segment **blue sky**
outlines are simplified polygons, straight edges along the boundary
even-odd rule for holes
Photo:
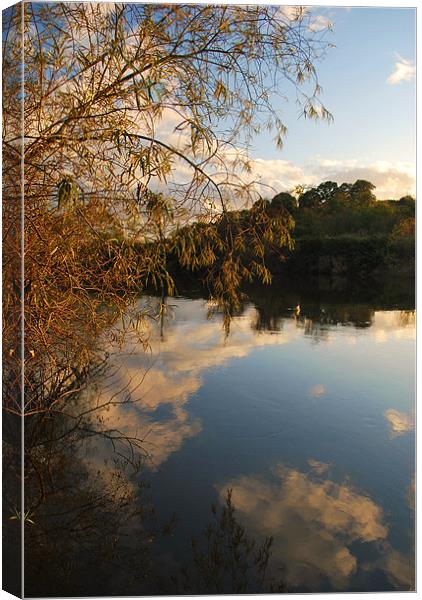
[[[294,169],[298,169],[297,176],[303,174],[310,184],[319,177],[323,180],[344,175],[344,182],[357,175],[367,178],[374,172],[372,179],[377,185],[379,197],[392,197],[396,194],[414,193],[416,126],[415,79],[411,75],[415,62],[415,31],[416,9],[396,8],[354,8],[314,7],[313,13],[327,17],[333,25],[333,32],[328,34],[330,41],[335,45],[318,65],[319,80],[323,88],[322,101],[334,116],[333,124],[312,122],[298,117],[298,108],[294,102],[280,104],[288,131],[283,151],[278,151],[269,144],[267,134],[256,139],[252,153],[253,157],[276,168],[274,161],[286,161],[286,178],[278,177],[278,187],[290,187],[294,179]],[[408,73],[409,80],[401,80],[400,76]],[[397,72],[396,63],[401,63]],[[388,80],[396,70],[396,75]]]
[[[353,182],[357,179],[366,179],[376,184],[377,198],[399,198],[407,193],[415,194],[416,113],[415,90],[416,10],[411,8],[328,7],[315,6],[310,8],[314,19],[327,19],[332,23],[333,31],[327,33],[327,39],[335,45],[316,66],[323,92],[321,99],[334,118],[333,123],[309,121],[299,116],[299,109],[293,100],[293,90],[288,88],[279,90],[292,98],[290,102],[279,103],[282,119],[288,129],[283,151],[277,150],[274,143],[270,143],[266,132],[256,137],[251,150],[253,161],[251,178],[264,184],[264,194],[270,196],[282,190],[291,190],[297,185],[318,185],[321,181]]]

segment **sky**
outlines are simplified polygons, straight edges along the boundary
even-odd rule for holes
[[[318,78],[323,89],[321,100],[334,117],[332,124],[320,121],[316,123],[300,117],[298,107],[294,101],[279,103],[288,132],[282,152],[268,143],[268,133],[256,138],[252,152],[255,163],[254,172],[276,189],[289,189],[298,183],[312,185],[328,179],[351,182],[358,178],[371,180],[377,187],[376,193],[379,198],[396,198],[415,191],[416,151],[415,38],[416,12],[413,8],[325,7],[314,7],[313,12],[322,21],[327,18],[332,24],[333,31],[328,33],[328,39],[335,45],[317,65]]]
[[[397,199],[407,194],[416,194],[416,164],[416,10],[412,8],[311,6],[313,22],[324,27],[328,20],[333,26],[326,39],[334,45],[316,65],[319,82],[324,90],[320,99],[333,116],[333,122],[314,122],[299,116],[299,108],[295,102],[292,87],[279,90],[291,100],[278,102],[281,117],[288,130],[282,151],[277,150],[275,143],[269,143],[269,134],[265,132],[255,138],[251,150],[253,160],[251,178],[264,184],[264,195],[270,197],[281,191],[289,191],[298,185],[313,186],[327,180],[352,183],[357,179],[367,179],[376,185],[375,193],[379,199],[393,198]],[[173,120],[165,120],[161,127],[170,142],[175,137]]]

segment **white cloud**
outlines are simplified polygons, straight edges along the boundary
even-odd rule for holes
[[[399,198],[407,194],[415,194],[416,187],[415,182],[415,167],[413,163],[391,163],[386,161],[362,162],[357,160],[317,159],[311,163],[300,165],[286,160],[276,159],[262,159],[258,158],[252,161],[252,171],[249,177],[252,180],[259,181],[263,186],[261,191],[262,195],[271,195],[271,191],[265,188],[269,186],[275,193],[292,190],[296,185],[317,185],[323,181],[330,180],[335,181],[340,184],[344,182],[352,183],[358,179],[370,180],[376,187],[375,193],[378,199]]]
[[[326,16],[319,14],[315,15],[311,12],[315,7],[289,6],[280,6],[277,10],[277,17],[290,24],[294,22],[301,22],[305,21],[307,28],[311,31],[316,32],[320,32],[326,29],[332,29],[332,22]]]
[[[395,64],[394,70],[387,79],[387,83],[391,85],[396,85],[404,81],[409,81],[415,78],[416,68],[412,61],[407,59],[404,59],[398,56],[398,60]]]
[[[393,547],[389,537],[389,530],[382,508],[364,492],[359,491],[352,486],[348,477],[342,482],[332,481],[327,474],[331,465],[310,458],[308,462],[311,469],[304,472],[279,463],[274,469],[271,477],[248,475],[239,476],[216,486],[221,502],[225,499],[226,490],[231,488],[233,503],[240,521],[253,536],[272,535],[274,539],[268,575],[278,581],[281,568],[284,581],[292,587],[305,584],[309,589],[316,589],[325,578],[339,591],[349,588],[351,577],[359,570],[370,572],[382,570],[393,584],[401,589],[414,590],[415,579],[414,564],[414,553],[403,554]],[[376,550],[376,558],[372,560],[360,557],[356,550],[361,543]],[[414,489],[411,493],[414,499]]]
[[[330,20],[326,17],[322,15],[317,15],[311,19],[311,21],[309,25],[309,29],[312,31],[317,32],[332,28],[332,24]]]
[[[414,552],[409,555],[405,555],[392,548],[386,553],[384,563],[380,565],[386,572],[388,577],[396,586],[400,586],[400,589],[403,589],[411,591],[415,590],[415,575]]]
[[[301,20],[308,14],[308,7],[303,7],[291,5],[287,5],[285,6],[280,6],[277,10],[276,14],[278,18],[283,19],[287,22],[291,22]]]

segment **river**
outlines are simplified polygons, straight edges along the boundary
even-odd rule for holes
[[[106,497],[111,488],[112,507],[107,513],[113,535],[125,538],[126,553],[140,557],[139,541],[142,536],[142,561],[136,566],[123,558],[117,567],[114,558],[97,558],[103,568],[76,568],[78,581],[65,588],[62,577],[52,591],[39,584],[40,569],[28,589],[53,595],[71,594],[209,593],[239,591],[373,591],[414,589],[415,314],[412,293],[395,298],[355,293],[288,291],[277,287],[255,290],[225,328],[223,316],[199,292],[165,299],[145,297],[138,304],[158,315],[161,303],[161,317],[148,320],[142,332],[149,339],[146,349],[133,338],[111,352],[106,372],[94,381],[84,401],[93,407],[104,431],[142,440],[138,466],[124,469],[115,456],[125,454],[120,438],[111,443],[107,437],[85,437],[72,456],[85,465],[84,480],[92,478]],[[155,525],[138,527],[136,510],[123,525],[111,515],[127,509],[112,506],[121,501],[143,511],[142,519]],[[230,555],[234,522],[240,525],[245,540],[255,540],[255,547],[248,553],[240,535],[239,554]],[[139,578],[139,569],[144,569],[146,552],[152,573],[159,567],[160,576]],[[256,551],[268,541],[268,559],[260,562]],[[38,551],[32,548],[27,559],[28,564]],[[244,585],[240,573],[247,573],[248,585]]]

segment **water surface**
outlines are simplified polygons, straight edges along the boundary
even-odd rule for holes
[[[235,518],[257,549],[268,538],[273,538],[264,582],[248,566],[250,584],[245,591],[373,591],[414,589],[414,390],[415,318],[412,302],[358,302],[330,295],[325,300],[309,294],[284,295],[276,288],[254,292],[225,330],[222,315],[204,298],[143,298],[138,304],[157,315],[163,303],[161,318],[148,320],[148,350],[133,338],[112,352],[106,373],[94,382],[85,402],[103,407],[99,412],[103,428],[142,439],[142,464],[138,470],[122,471],[108,439],[93,436],[85,439],[74,454],[102,489],[112,488],[114,501],[143,508],[150,505],[157,525],[147,540],[135,513],[122,526],[116,516],[116,535],[124,536],[129,554],[147,550],[150,568],[162,574],[157,578],[138,577],[146,562],[145,553],[137,566],[124,559],[108,573],[107,562],[100,575],[94,570],[80,576],[78,592],[130,594],[233,591],[229,573],[217,585],[209,575],[219,557],[207,555],[206,569],[190,543],[194,537],[205,556],[208,550],[204,531],[219,515],[230,489]],[[122,491],[116,493],[116,476]],[[111,509],[117,515],[126,508]],[[234,569],[242,568],[240,558]],[[184,576],[190,587],[183,587]]]

